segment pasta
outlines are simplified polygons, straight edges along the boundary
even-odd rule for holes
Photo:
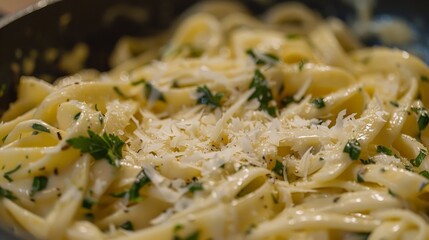
[[[87,70],[59,79],[53,85],[32,77],[22,77],[17,100],[3,116],[0,126],[0,216],[10,227],[22,229],[38,239],[109,239],[114,240],[161,239],[429,239],[428,217],[429,199],[429,159],[426,154],[429,143],[429,69],[422,61],[404,51],[380,47],[362,48],[339,19],[323,19],[303,5],[296,3],[278,4],[258,19],[250,15],[244,7],[236,3],[221,4],[210,2],[193,7],[170,34],[138,39],[126,37],[119,42],[110,62],[115,66],[107,73]]]

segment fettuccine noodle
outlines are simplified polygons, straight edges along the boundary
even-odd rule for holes
[[[304,6],[296,3],[278,5],[269,10],[259,19],[251,16],[243,6],[234,3],[222,4],[212,2],[193,7],[171,33],[140,39],[125,37],[118,44],[111,61],[115,68],[105,73],[89,70],[57,80],[53,85],[32,77],[22,77],[18,92],[18,99],[2,117],[0,128],[0,215],[12,226],[19,227],[39,239],[100,239],[123,240],[150,239],[390,239],[429,239],[428,217],[429,197],[429,159],[426,154],[429,143],[429,69],[422,61],[404,51],[380,47],[362,48],[339,19],[324,19]]]

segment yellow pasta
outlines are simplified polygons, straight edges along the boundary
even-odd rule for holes
[[[2,117],[0,128],[0,215],[11,224],[39,239],[108,239],[121,240],[144,239],[332,239],[429,239],[428,215],[429,205],[429,161],[427,149],[429,145],[429,69],[421,60],[401,50],[384,48],[358,48],[359,44],[338,19],[322,20],[319,15],[297,3],[274,6],[260,19],[248,15],[244,7],[235,3],[228,3],[228,9],[217,3],[211,2],[195,6],[174,28],[170,35],[155,36],[140,39],[125,38],[120,41],[111,59],[114,68],[106,73],[87,70],[49,84],[31,77],[23,77],[19,86],[18,99]]]

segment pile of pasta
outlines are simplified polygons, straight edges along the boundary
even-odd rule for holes
[[[193,7],[170,32],[146,38],[124,37],[118,44],[111,59],[113,70],[103,73],[87,70],[59,79],[53,85],[32,77],[23,77],[19,85],[18,99],[2,117],[0,128],[0,215],[13,229],[21,228],[38,239],[187,239],[428,239],[429,173],[427,150],[429,143],[429,69],[421,60],[401,50],[380,47],[362,48],[339,19],[324,19],[301,4],[288,3],[275,6],[258,19],[239,4],[209,2]]]

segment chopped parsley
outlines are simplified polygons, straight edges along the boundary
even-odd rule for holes
[[[127,221],[126,222],[120,225],[119,227],[125,230],[132,231],[134,231],[134,227],[132,223],[133,222]]]
[[[378,145],[377,148],[377,153],[382,153],[389,156],[393,156],[394,154],[392,150],[384,146],[380,145]]]
[[[204,190],[203,185],[202,183],[198,182],[191,182],[193,183],[189,184],[188,188],[189,192],[193,193],[197,191],[201,191]]]
[[[422,162],[425,158],[427,155],[427,151],[423,149],[420,149],[420,151],[416,158],[411,160],[412,161],[410,161],[413,166],[418,167],[420,166]]]
[[[428,82],[429,80],[429,78],[427,76],[423,75],[421,75],[420,78],[421,81]]]
[[[425,129],[429,123],[429,111],[424,108],[416,108],[414,107],[410,109],[417,114],[418,114],[418,122],[417,120],[419,131],[421,131]]]
[[[324,108],[325,107],[325,103],[323,98],[316,98],[312,100],[311,99],[311,103],[318,109]]]
[[[33,195],[38,192],[43,190],[47,187],[48,181],[48,177],[44,176],[35,176],[32,183],[32,187],[31,194],[29,195]]]
[[[360,173],[357,173],[357,182],[360,183],[365,182],[365,181],[363,177]]]
[[[365,165],[373,164],[377,163],[372,159],[370,158],[366,159],[368,160],[360,159],[361,163]]]
[[[13,200],[17,199],[15,195],[10,191],[1,187],[0,188],[0,197],[3,197],[8,199]]]
[[[247,51],[246,49],[246,54],[250,56],[255,63],[255,64],[260,65],[266,65],[264,64],[275,65],[279,61],[278,57],[272,54],[268,53],[261,54],[259,53],[255,53],[252,49],[248,49]]]
[[[300,35],[295,33],[290,33],[286,35],[287,40],[288,39],[292,39],[290,40],[295,39],[301,38],[300,37]]]
[[[280,176],[283,176],[284,167],[283,163],[277,160],[276,161],[274,168],[271,170],[275,173]]]
[[[127,192],[125,190],[124,192],[114,193],[110,193],[109,195],[116,198],[122,198],[126,196]]]
[[[120,138],[113,134],[109,134],[105,133],[101,136],[97,135],[94,131],[88,130],[89,137],[80,136],[75,138],[68,139],[67,142],[69,144],[73,147],[80,150],[83,153],[88,153],[97,160],[102,159],[107,159],[110,164],[114,166],[118,166],[118,161],[122,159],[122,149],[124,142]]]
[[[5,173],[4,173],[3,177],[9,181],[7,182],[11,182],[14,180],[9,176],[12,174],[17,171],[21,168],[21,164],[18,165],[13,169]]]
[[[154,86],[150,83],[148,81],[145,85],[145,93],[146,99],[151,101],[155,101],[159,100],[163,102],[166,102],[166,100],[162,92],[159,90]]]
[[[90,209],[88,210],[92,209],[92,208],[95,203],[96,202],[92,199],[88,197],[87,197],[83,199],[82,203],[82,207],[86,209]]]
[[[422,171],[419,173],[419,174],[427,179],[429,179],[429,172],[426,170]]]
[[[131,83],[132,86],[136,86],[144,83],[147,81],[144,79],[140,79],[142,80],[139,80],[132,82]]]
[[[390,101],[389,103],[393,106],[397,108],[398,106],[399,108],[399,103],[395,101]]]
[[[305,63],[306,65],[306,60],[300,60],[298,64],[298,68],[300,72],[301,71],[303,70]]]
[[[118,86],[114,86],[113,89],[117,95],[122,96],[120,97],[125,97],[125,95],[122,91]]]
[[[223,96],[223,93],[216,93],[214,96],[208,87],[206,86],[199,86],[197,89],[198,98],[197,100],[197,104],[202,104],[210,106],[213,108],[219,107],[221,106],[221,102],[220,102]]]
[[[2,139],[3,144],[6,140],[8,136],[8,134],[6,134]]]
[[[46,126],[36,123],[35,122],[32,126],[33,129],[39,132],[43,132],[50,133],[50,131]]]
[[[361,147],[359,141],[356,139],[350,139],[346,144],[343,150],[344,153],[348,153],[351,160],[356,160],[358,159],[361,152]]]
[[[79,112],[76,114],[75,115],[73,118],[76,122],[80,117],[81,115],[81,112]]]
[[[0,86],[0,98],[4,96],[5,93],[7,88],[7,84],[6,83],[2,83]]]
[[[280,103],[281,107],[287,107],[289,104],[294,103],[300,103],[302,101],[303,97],[301,99],[297,100],[293,97],[295,96],[287,96],[282,99],[281,99]]]
[[[144,170],[142,169],[138,174],[134,182],[128,192],[128,199],[130,203],[136,203],[140,201],[141,201],[140,192],[139,194],[140,189],[150,182],[151,181],[149,177],[147,177]]]
[[[271,106],[270,107],[270,103],[273,99],[272,92],[270,88],[268,87],[268,83],[265,77],[260,71],[259,69],[256,69],[251,83],[249,87],[250,89],[253,88],[255,89],[251,96],[250,96],[248,100],[254,99],[258,100],[260,104],[259,109],[265,111],[270,115],[274,117],[276,116],[276,111],[275,107]]]

